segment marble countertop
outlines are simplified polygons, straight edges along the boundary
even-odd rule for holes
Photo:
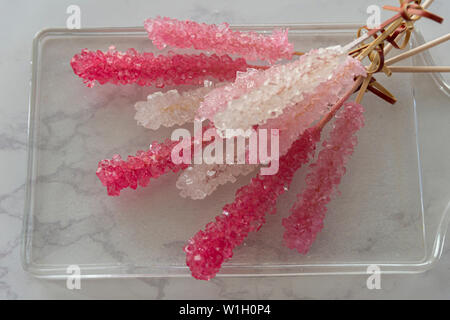
[[[209,282],[197,281],[189,278],[153,279],[118,279],[84,280],[80,290],[67,290],[65,281],[38,280],[23,271],[20,261],[20,248],[26,172],[26,139],[30,70],[31,43],[35,33],[45,27],[65,27],[68,15],[66,11],[73,1],[61,1],[43,0],[39,1],[21,0],[13,2],[1,2],[0,8],[5,14],[1,21],[0,34],[2,39],[0,68],[3,74],[0,80],[1,111],[0,126],[0,299],[46,299],[121,298],[144,299],[166,298],[271,299],[325,298],[329,299],[362,298],[380,299],[385,298],[450,298],[450,244],[448,239],[441,257],[433,269],[422,274],[400,275],[382,275],[381,290],[369,290],[366,285],[367,275],[337,276],[322,276],[250,278],[218,278]],[[81,9],[81,27],[114,26],[136,26],[148,16],[165,15],[215,23],[225,21],[238,24],[253,23],[274,23],[351,22],[364,24],[366,19],[366,8],[372,4],[394,3],[398,1],[358,0],[331,1],[327,0],[306,1],[294,0],[266,1],[209,1],[195,0],[173,1],[148,1],[142,0],[129,2],[101,0],[95,1],[80,1],[76,3]],[[449,29],[450,19],[440,26],[424,20],[420,28],[426,39],[432,39]],[[448,65],[450,60],[445,53],[449,48],[447,43],[444,48],[433,50],[433,54],[438,63]],[[444,16],[450,12],[450,2],[443,0],[435,0],[434,11]],[[450,158],[450,150],[443,150],[440,156]]]

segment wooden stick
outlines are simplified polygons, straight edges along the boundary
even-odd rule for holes
[[[426,9],[432,4],[434,0],[428,0],[426,1],[422,4],[422,6],[425,10]]]
[[[418,73],[442,72],[450,72],[450,66],[392,66],[388,68],[393,72],[399,72],[403,73],[407,72]]]
[[[372,77],[372,75],[368,75],[364,80],[359,91],[357,96],[355,100],[356,103],[360,103],[366,91]]]
[[[271,67],[269,66],[263,65],[259,66],[261,65],[248,65],[249,68],[261,70],[267,70],[267,69]]]
[[[403,21],[404,20],[400,17],[393,21],[386,30],[373,41],[369,44],[367,48],[362,51],[358,56],[357,59],[361,60],[365,57],[380,43],[384,42],[385,39],[400,26]]]
[[[449,40],[450,40],[450,33],[447,34],[436,39],[428,42],[422,45],[410,50],[396,56],[387,60],[386,60],[384,64],[388,66],[393,64],[399,61],[403,60],[421,52],[438,45]]]
[[[322,130],[325,125],[333,118],[336,113],[361,84],[363,80],[363,76],[359,76],[355,81],[354,84],[350,90],[346,92],[346,94],[338,100],[327,115],[321,119],[319,123],[317,125],[317,129]]]
[[[384,54],[385,56],[394,48],[392,44],[390,43],[389,43],[385,46],[384,50]],[[425,1],[422,5],[423,8],[426,9],[433,3],[433,0],[427,0],[429,1]],[[404,30],[396,37],[395,41],[400,40],[404,35],[406,30]],[[415,19],[417,16],[415,15],[411,18]]]
[[[367,33],[356,39],[344,46],[344,50],[348,51],[359,44],[367,39],[377,32],[389,25],[388,29],[379,37],[371,43],[369,45],[366,49],[362,51],[358,57],[359,60],[361,60],[371,52],[379,43],[383,41],[398,27],[402,24],[403,20],[401,17],[401,14],[396,14],[396,15],[383,22],[378,28],[372,29]],[[425,9],[431,5],[434,0],[426,0],[422,6]],[[388,44],[386,47],[385,55],[392,49],[392,45]],[[413,15],[413,19],[417,18],[417,16]],[[397,38],[399,38],[400,34]]]
[[[394,47],[391,43],[387,43],[384,48],[384,55],[386,56]],[[400,39],[405,35],[405,31],[407,30],[402,31],[397,37],[396,37],[394,41],[402,40]]]

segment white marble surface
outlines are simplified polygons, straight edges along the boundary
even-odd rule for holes
[[[2,75],[0,82],[1,91],[0,146],[0,299],[29,298],[136,298],[266,298],[270,299],[289,298],[450,298],[450,251],[447,243],[441,259],[433,269],[425,273],[416,275],[386,275],[382,277],[381,290],[368,290],[366,286],[366,276],[321,276],[270,278],[220,278],[207,283],[190,279],[139,279],[117,280],[87,280],[82,282],[82,290],[68,291],[64,282],[35,279],[24,272],[20,264],[20,234],[22,226],[26,157],[27,106],[29,90],[31,42],[34,34],[44,27],[56,26],[65,27],[66,9],[70,4],[78,4],[82,11],[82,26],[128,26],[139,25],[147,16],[164,15],[213,22],[227,21],[233,23],[340,22],[354,22],[363,24],[365,20],[365,10],[369,4],[397,3],[394,1],[379,1],[375,0],[353,1],[348,0],[334,1],[325,0],[307,1],[202,1],[198,0],[184,1],[70,1],[29,1],[1,2],[0,9],[4,14],[0,22],[0,32],[2,43],[0,50]],[[431,39],[448,31],[450,18],[450,3],[445,0],[435,0],[434,11],[449,18],[441,27],[427,21],[421,22],[421,29],[427,39]],[[440,62],[448,65],[449,61],[444,48],[432,51]],[[444,149],[442,156],[450,159],[450,151]]]

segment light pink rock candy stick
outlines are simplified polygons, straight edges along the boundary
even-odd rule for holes
[[[293,205],[290,216],[284,219],[282,223],[285,228],[284,238],[286,246],[292,249],[296,249],[300,253],[307,253],[316,237],[323,227],[323,221],[327,210],[326,206],[331,200],[332,195],[335,191],[346,171],[345,165],[352,154],[357,143],[357,138],[355,134],[362,128],[364,124],[363,107],[356,103],[346,103],[343,110],[338,113],[329,136],[323,143],[323,148],[319,153],[316,162],[310,165],[310,171],[306,178],[307,187],[298,197],[297,202]]]
[[[243,32],[231,30],[228,24],[212,25],[194,22],[189,20],[183,21],[166,17],[158,17],[154,19],[149,19],[144,22],[144,26],[150,38],[156,46],[160,49],[170,46],[181,48],[192,48],[200,50],[214,51],[218,54],[237,54],[248,60],[263,60],[274,62],[280,59],[291,59],[293,52],[293,44],[289,43],[287,30],[275,29],[271,35],[265,35],[252,32]]]

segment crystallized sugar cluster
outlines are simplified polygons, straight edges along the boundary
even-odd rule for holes
[[[284,238],[286,246],[292,249],[296,249],[300,253],[306,254],[323,226],[323,221],[327,210],[326,206],[330,201],[332,195],[346,171],[345,166],[347,161],[351,155],[357,142],[356,132],[364,125],[363,108],[361,105],[354,103],[347,103],[337,116],[332,130],[328,139],[323,142],[323,148],[319,153],[317,160],[310,167],[310,171],[306,178],[307,188],[298,197],[297,201],[291,209],[291,215],[287,218],[283,219],[282,223],[285,228]]]
[[[200,50],[213,51],[219,54],[237,54],[248,60],[265,60],[271,62],[281,59],[291,59],[293,52],[293,45],[289,43],[287,30],[275,29],[271,35],[264,35],[251,32],[241,32],[231,30],[228,24],[212,25],[190,21],[181,21],[166,17],[158,17],[154,19],[149,19],[144,22],[144,25],[149,37],[158,48],[162,49],[167,46],[171,46],[181,48],[192,48]]]
[[[108,196],[118,196],[121,190],[128,187],[135,189],[139,186],[143,187],[147,186],[151,178],[156,178],[171,171],[176,172],[186,168],[189,164],[174,164],[171,159],[171,152],[174,146],[178,144],[178,141],[167,140],[165,143],[152,142],[148,151],[138,151],[135,156],[128,156],[127,160],[123,160],[119,155],[114,155],[111,160],[101,160],[98,165],[97,175],[103,185],[107,187]]]
[[[347,56],[340,46],[323,49],[317,49],[313,50],[291,63],[275,66],[263,71],[256,71],[252,70],[246,75],[239,75],[234,83],[219,90],[214,90],[206,96],[199,110],[199,117],[208,116],[214,123],[223,136],[226,129],[240,129],[247,130],[256,125],[263,125],[270,119],[278,118],[286,108],[292,107],[299,103],[309,94],[313,94],[322,83],[330,79],[332,74],[342,67],[347,60]],[[319,93],[323,94],[325,90],[318,89]],[[317,107],[315,103],[311,108]]]
[[[211,194],[221,185],[231,182],[234,183],[238,176],[249,174],[258,167],[258,164],[249,164],[245,162],[248,160],[248,145],[244,144],[245,148],[242,150],[234,146],[234,152],[231,154],[225,141],[218,136],[215,130],[212,138],[213,142],[204,141],[202,145],[206,147],[202,150],[202,163],[193,165],[182,172],[179,177],[176,184],[177,188],[181,190],[180,195],[184,197],[188,197],[194,199],[202,199]],[[223,152],[219,152],[216,160],[216,154],[217,148],[221,148],[226,146],[225,158]],[[220,145],[215,145],[217,140]],[[217,163],[220,159],[222,163]],[[231,165],[226,163],[231,161]],[[212,123],[209,127],[213,128]]]
[[[194,55],[169,53],[168,55],[160,55],[156,56],[151,52],[139,53],[134,49],[130,49],[125,52],[119,52],[112,46],[107,52],[98,51],[83,50],[72,58],[71,63],[74,73],[81,77],[88,86],[92,87],[96,81],[101,84],[109,83],[118,84],[128,84],[135,83],[142,86],[152,85],[161,88],[167,85],[200,85],[206,80],[215,79],[219,81],[234,81],[237,71],[245,71],[248,66],[244,58],[238,58],[234,60],[228,55],[219,56],[214,54],[210,56],[203,54]]]
[[[160,92],[153,93],[147,97],[147,101],[140,101],[135,104],[136,113],[135,118],[138,124],[150,129],[156,130],[161,126],[170,127],[176,125],[182,125],[195,119],[195,115],[200,104],[203,100],[205,95],[218,86],[206,82],[206,85],[202,87],[180,93],[178,90],[170,90],[164,93]]]
[[[258,167],[258,165],[242,164],[236,164],[232,165],[226,164],[207,164],[203,163],[194,165],[188,168],[181,173],[176,183],[177,188],[181,189],[180,196],[187,197],[194,199],[202,199],[214,192],[219,186],[230,182],[234,183],[239,175],[246,175],[250,173]]]
[[[278,174],[264,176],[258,175],[247,185],[237,190],[235,201],[224,206],[222,214],[216,217],[215,221],[207,224],[204,230],[200,230],[187,244],[184,249],[186,253],[186,262],[194,277],[198,279],[209,280],[219,271],[222,263],[232,257],[234,248],[241,244],[250,232],[259,230],[264,223],[266,213],[275,213],[277,197],[288,189],[294,174],[303,164],[307,163],[314,152],[316,144],[320,139],[320,132],[314,128],[306,130],[303,134],[291,147],[288,153],[280,159]]]
[[[264,125],[260,126],[261,129],[280,129],[279,146],[279,154],[282,155],[286,153],[291,145],[303,131],[325,115],[335,103],[351,89],[354,84],[354,77],[361,75],[366,76],[366,70],[360,61],[348,56],[344,63],[340,64],[327,78],[308,93],[304,93],[301,101],[292,106],[285,108],[283,112],[279,117],[268,120]]]
[[[205,96],[204,100],[198,109],[197,115],[199,119],[208,119],[213,120],[215,114],[226,109],[228,104],[233,100],[241,97],[255,88],[264,84],[265,78],[261,76],[264,74],[256,69],[249,68],[246,72],[237,72],[235,81],[231,84],[214,90]]]

